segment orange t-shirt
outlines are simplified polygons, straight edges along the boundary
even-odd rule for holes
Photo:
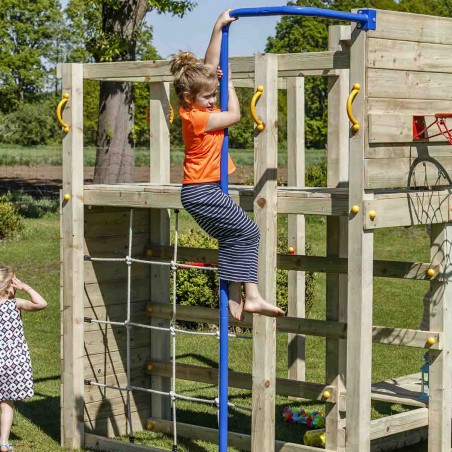
[[[188,110],[181,107],[178,113],[182,119],[182,134],[185,147],[184,170],[183,184],[201,183],[210,182],[218,182],[220,179],[220,161],[221,151],[224,135],[224,130],[219,130],[204,132],[211,113],[207,109],[195,108]],[[236,168],[230,156],[228,156],[228,174],[234,172]],[[216,108],[215,112],[221,111]]]

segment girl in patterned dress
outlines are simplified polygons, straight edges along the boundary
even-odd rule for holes
[[[21,400],[34,396],[32,370],[28,346],[24,336],[23,326],[20,311],[38,311],[46,308],[47,303],[40,294],[28,285],[18,279],[10,267],[0,265],[0,407],[1,411],[0,422],[0,452],[5,452],[14,450],[9,442],[9,437],[13,419],[14,401]],[[30,299],[15,298],[16,290],[24,291]]]

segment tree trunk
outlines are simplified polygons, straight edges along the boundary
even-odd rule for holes
[[[111,184],[125,182],[133,182],[134,168],[134,143],[132,133],[134,122],[133,84],[123,82],[101,82],[100,87],[99,118],[94,183],[106,183]],[[131,61],[135,60],[136,41],[149,6],[147,0],[122,0],[120,8],[113,7],[107,2],[103,2],[102,11],[103,30],[104,34],[117,44],[118,36],[120,39],[119,52],[113,61]]]

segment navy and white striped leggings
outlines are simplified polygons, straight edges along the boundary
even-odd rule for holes
[[[246,282],[257,283],[258,250],[260,235],[258,227],[239,206],[235,204],[229,196],[221,191],[218,183],[183,184],[181,194],[181,201],[184,208],[195,220],[201,228],[211,236],[219,241],[219,278],[234,282]]]

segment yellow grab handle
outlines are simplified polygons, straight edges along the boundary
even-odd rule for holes
[[[171,104],[169,104],[169,118],[168,118],[171,125],[173,123],[174,117],[174,110]]]
[[[63,127],[63,131],[67,133],[70,129],[69,125],[63,121],[62,116],[62,110],[65,105],[68,101],[69,97],[70,97],[68,93],[64,93],[62,99],[59,103],[56,109],[56,114],[58,123]]]
[[[348,117],[350,121],[353,124],[352,129],[355,133],[359,130],[360,126],[358,122],[355,118],[352,111],[352,104],[356,96],[360,90],[361,88],[360,84],[356,83],[355,83],[351,92],[347,100],[347,111]]]
[[[258,86],[256,91],[252,98],[250,107],[251,109],[251,114],[255,123],[257,124],[257,130],[261,131],[264,130],[264,123],[257,117],[256,112],[256,105],[257,101],[262,95],[264,90],[263,86]]]

